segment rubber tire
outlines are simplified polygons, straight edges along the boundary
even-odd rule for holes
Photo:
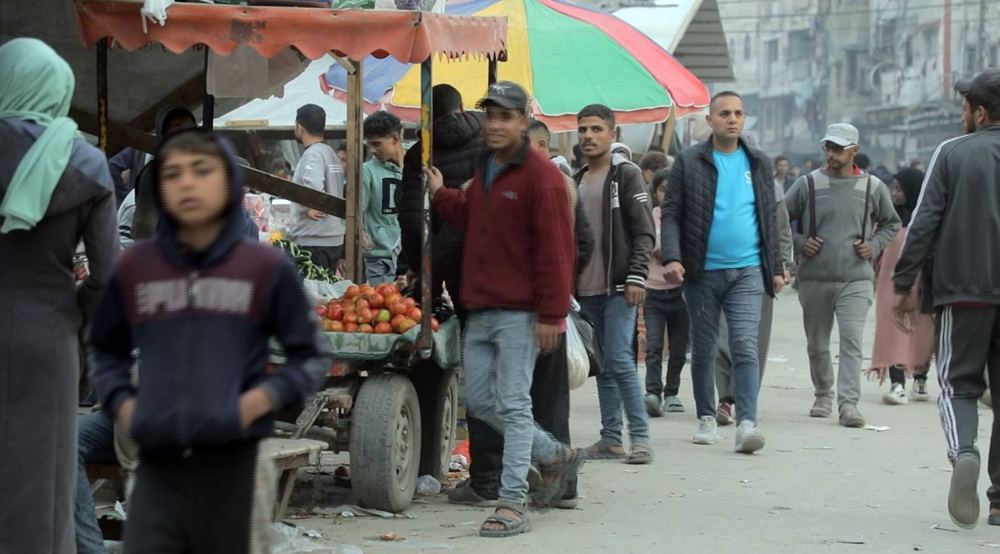
[[[441,481],[447,476],[456,438],[458,403],[458,378],[456,372],[451,369],[443,370],[435,366],[428,369],[432,372],[433,379],[428,379],[418,387],[423,417],[423,436],[421,452],[420,475],[430,475]]]
[[[400,375],[384,373],[368,377],[362,384],[353,409],[350,445],[352,488],[361,506],[396,513],[403,511],[411,504],[415,491],[418,474],[421,444],[421,414],[416,390],[410,380]]]

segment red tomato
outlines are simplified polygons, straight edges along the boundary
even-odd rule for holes
[[[402,302],[396,302],[389,305],[389,311],[393,316],[405,314],[407,310],[405,306]]]
[[[361,324],[369,324],[374,320],[374,316],[373,311],[366,307],[359,310],[358,315]]]
[[[349,322],[344,325],[344,332],[353,333],[353,332],[357,332],[358,328],[358,324],[353,322]]]
[[[338,304],[331,303],[327,310],[327,315],[328,319],[335,321],[342,321],[344,317],[345,313],[343,307]]]
[[[385,305],[384,301],[384,297],[378,294],[375,294],[369,297],[368,296],[368,301],[371,308],[376,309],[381,309]]]
[[[347,288],[345,293],[345,297],[349,299],[353,299],[361,295],[361,289],[356,285],[352,285]]]
[[[392,329],[391,325],[387,322],[381,322],[376,325],[375,330],[375,334],[388,334],[392,333]]]
[[[328,311],[327,307],[323,306],[316,306],[315,310],[317,314],[320,318],[326,318],[328,315]]]
[[[402,334],[407,332],[416,326],[417,322],[407,319],[399,323],[399,333]]]
[[[416,300],[412,298],[405,298],[403,302],[407,309],[408,310],[412,309],[416,307]]]
[[[328,332],[344,332],[344,324],[340,321],[329,321]]]
[[[408,310],[405,315],[410,319],[414,321],[420,323],[422,316],[422,311],[418,308],[415,307]]]
[[[439,321],[435,318],[432,317],[431,320],[432,331],[436,332],[440,329],[440,325]]]
[[[374,333],[374,329],[371,325],[367,324],[363,324],[358,327],[357,332],[361,333],[370,334]]]
[[[355,300],[356,307],[359,312],[363,310],[371,307],[369,302],[365,299],[360,297]]]

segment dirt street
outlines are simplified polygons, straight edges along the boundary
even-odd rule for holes
[[[716,446],[698,446],[690,443],[696,424],[688,367],[685,372],[681,397],[688,412],[650,420],[657,460],[650,466],[629,466],[612,461],[587,462],[580,477],[581,504],[577,510],[530,513],[535,529],[522,536],[504,539],[480,539],[475,533],[489,511],[449,505],[444,494],[420,498],[406,513],[413,519],[365,517],[328,519],[316,517],[297,520],[298,525],[323,533],[317,544],[358,546],[366,553],[429,552],[505,553],[510,552],[790,552],[1000,552],[1000,529],[986,526],[985,467],[980,481],[983,503],[981,524],[973,531],[958,530],[947,515],[946,500],[950,471],[938,418],[936,373],[931,382],[932,402],[890,407],[880,401],[886,388],[865,381],[860,409],[870,425],[891,427],[883,432],[839,427],[836,419],[812,419],[807,416],[813,398],[799,304],[791,288],[777,302],[770,360],[760,396],[760,426],[768,441],[764,450],[750,457],[733,453],[734,426],[720,428],[721,441]],[[572,394],[572,426],[574,443],[582,447],[597,439],[600,420],[594,379]],[[991,417],[987,410],[981,409],[980,435],[985,453]],[[875,322],[870,316],[865,353],[869,353]],[[378,536],[395,532],[397,542],[380,542]]]

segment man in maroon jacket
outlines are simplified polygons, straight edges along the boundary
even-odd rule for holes
[[[464,361],[469,411],[504,435],[503,467],[498,507],[480,529],[481,536],[498,537],[517,535],[531,528],[526,516],[527,474],[531,461],[538,462],[543,479],[532,499],[540,507],[561,496],[583,460],[578,452],[560,443],[534,423],[530,393],[535,360],[539,352],[553,352],[559,345],[569,307],[576,253],[566,187],[562,174],[544,155],[532,150],[526,140],[528,98],[522,87],[506,81],[492,85],[479,107],[486,112],[483,130],[487,148],[467,192],[444,188],[440,172],[435,168],[425,169],[434,207],[442,218],[466,232],[461,301],[469,313],[464,346]]]

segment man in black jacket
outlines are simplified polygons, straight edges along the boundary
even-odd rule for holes
[[[724,311],[728,325],[737,414],[736,452],[752,453],[764,447],[764,437],[757,428],[757,398],[759,387],[757,340],[763,292],[773,296],[785,285],[784,270],[779,245],[776,217],[775,189],[769,163],[763,153],[748,147],[740,137],[745,121],[742,99],[736,92],[718,93],[712,100],[707,120],[713,132],[710,140],[682,151],[672,168],[662,215],[662,255],[667,282],[683,283],[692,329],[692,380],[700,426],[693,439],[694,444],[713,445],[717,439],[714,375],[714,365],[718,345],[720,313]]]
[[[441,171],[446,188],[458,188],[474,176],[477,162],[484,148],[482,133],[482,117],[480,113],[465,112],[461,95],[454,87],[443,83],[433,88],[433,144],[432,155],[433,165]],[[401,231],[401,244],[406,261],[412,271],[417,272],[420,266],[423,194],[422,181],[422,143],[418,141],[405,154],[398,215]],[[464,234],[432,213],[432,254],[433,296],[438,299],[445,285],[455,305],[456,313],[464,325],[465,313],[459,302]]]
[[[588,164],[577,173],[582,210],[592,225],[595,237],[602,237],[593,255],[579,277],[578,294],[583,312],[594,324],[596,337],[602,344],[605,361],[603,371],[597,378],[602,421],[601,438],[586,450],[588,456],[595,459],[625,459],[626,463],[645,464],[653,460],[643,386],[637,373],[633,343],[637,309],[644,302],[646,278],[655,243],[655,235],[649,191],[639,167],[621,157],[611,155],[615,134],[615,115],[608,107],[596,104],[585,107],[578,115],[579,142]],[[623,410],[628,419],[632,450],[627,454],[623,446]]]
[[[893,279],[896,296],[894,316],[902,329],[910,329],[917,307],[908,293],[927,259],[934,258],[933,301],[937,316],[937,361],[941,392],[939,406],[953,470],[948,501],[950,516],[960,527],[971,528],[978,523],[980,508],[977,491],[981,455],[975,445],[978,427],[977,399],[987,390],[983,367],[988,369],[994,414],[988,464],[991,486],[987,493],[990,506],[989,524],[1000,525],[1000,402],[1000,266],[1000,90],[1000,69],[987,69],[970,81],[960,81],[955,88],[964,96],[962,121],[967,134],[942,143],[933,155],[916,211],[913,215]]]

